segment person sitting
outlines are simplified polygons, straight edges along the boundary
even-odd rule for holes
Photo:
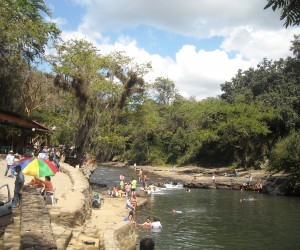
[[[101,204],[101,198],[99,193],[97,192],[93,192],[92,201],[92,207],[95,208],[100,208]]]
[[[139,226],[143,226],[147,228],[151,228],[151,220],[149,216],[143,224],[139,224]]]
[[[126,209],[130,209],[130,210],[134,211],[135,209],[131,202],[130,203],[130,198],[128,197],[126,201],[126,206],[125,204],[126,208]]]
[[[155,244],[152,238],[147,238],[149,237],[145,238],[144,238],[140,240],[140,248],[138,249],[143,250],[154,250]]]
[[[131,203],[135,210],[137,208],[138,200],[135,194],[134,194],[130,200]]]
[[[31,181],[24,185],[28,186],[32,186],[36,188],[42,188],[43,186],[43,182],[41,181],[36,177],[34,177]]]
[[[118,197],[118,189],[117,185],[114,185],[113,190],[113,197]]]
[[[42,180],[38,178],[37,179],[44,184],[44,189],[41,194],[44,196],[47,195],[45,196],[49,195],[53,195],[54,191],[53,186],[51,181],[51,177],[49,176],[45,176],[45,181]]]
[[[134,212],[132,211],[130,211],[128,216],[126,217],[125,217],[124,221],[126,221],[136,224],[134,217]]]
[[[113,192],[112,188],[109,188],[107,192],[107,193],[111,198],[113,196]]]

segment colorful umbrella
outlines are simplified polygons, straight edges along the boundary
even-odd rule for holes
[[[36,158],[24,158],[12,165],[11,167],[15,169],[16,166],[19,165],[21,166],[21,171],[22,169],[23,174],[31,176],[40,177],[50,176],[54,176],[58,169],[55,165],[54,163],[44,159]]]

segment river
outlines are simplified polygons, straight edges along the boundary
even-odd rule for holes
[[[221,190],[192,189],[191,192],[186,192],[186,188],[177,190],[164,190],[153,195],[149,196],[149,201],[143,208],[137,211],[137,223],[142,223],[146,220],[147,216],[160,218],[163,227],[160,232],[155,232],[139,227],[138,232],[139,238],[149,236],[153,238],[155,242],[155,249],[167,250],[170,249],[300,249],[300,198],[296,197],[288,197],[264,195],[256,192]],[[125,174],[128,180],[136,174],[133,170],[122,168],[98,167],[90,178],[92,182],[106,183],[110,188],[115,183],[119,183],[119,174]],[[154,174],[149,174],[150,179],[154,182],[163,182],[162,178]],[[182,213],[172,214],[173,209]]]

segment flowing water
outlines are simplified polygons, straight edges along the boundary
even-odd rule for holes
[[[300,198],[263,195],[255,192],[245,192],[225,190],[216,190],[192,189],[191,192],[186,192],[186,188],[177,190],[164,190],[155,194],[150,196],[146,206],[137,211],[137,223],[143,223],[148,216],[153,217],[155,216],[159,218],[163,227],[160,232],[156,232],[138,227],[139,239],[148,236],[153,238],[155,242],[155,249],[167,250],[170,249],[300,249]],[[128,180],[136,174],[133,170],[102,167],[98,167],[91,177],[92,182],[107,183],[111,188],[114,183],[119,183],[119,174],[125,174]],[[154,182],[163,181],[163,179],[153,174],[149,178]],[[174,209],[181,212],[176,214],[170,212]],[[243,198],[243,202],[239,201]]]

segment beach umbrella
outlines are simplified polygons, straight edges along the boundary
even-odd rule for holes
[[[21,171],[26,175],[38,177],[53,176],[55,175],[58,170],[54,163],[44,159],[37,158],[31,157],[33,158],[24,158],[17,162],[12,165],[11,168],[15,169],[16,166],[19,165],[21,166]]]

